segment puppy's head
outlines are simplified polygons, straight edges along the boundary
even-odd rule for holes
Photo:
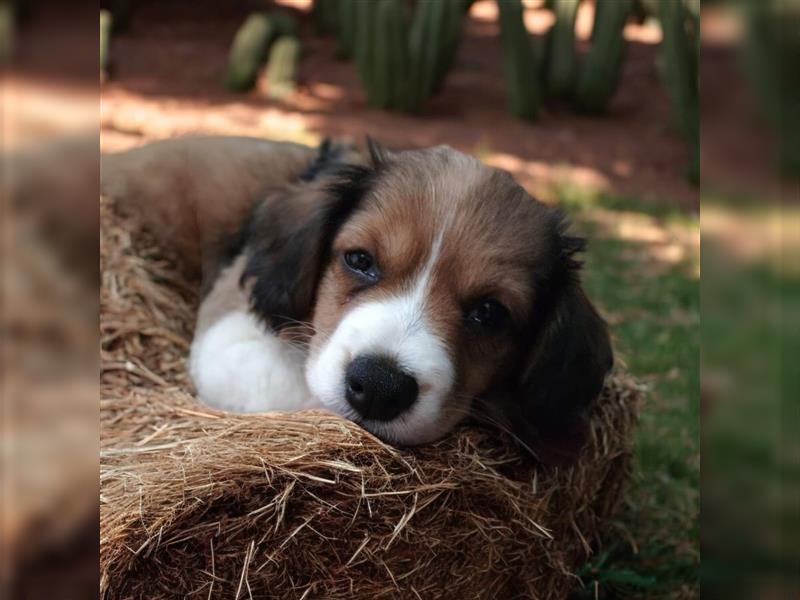
[[[246,276],[253,279],[253,307],[277,330],[302,320],[314,324],[306,373],[309,389],[326,405],[392,443],[413,444],[436,440],[469,414],[478,414],[511,430],[522,443],[553,456],[569,456],[580,446],[585,433],[584,410],[599,392],[612,360],[606,326],[581,290],[575,253],[583,248],[582,240],[566,236],[563,214],[531,198],[507,173],[486,167],[474,159],[446,147],[390,154],[372,145],[372,166],[345,167],[322,188],[315,202],[283,202],[259,219],[271,233],[252,246]]]

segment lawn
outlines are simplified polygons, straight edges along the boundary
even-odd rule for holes
[[[703,200],[704,238],[703,396],[704,470],[703,490],[704,538],[703,585],[720,597],[765,598],[800,598],[800,443],[796,432],[800,431],[800,371],[796,368],[799,345],[797,333],[800,329],[800,209],[774,200],[707,193]]]
[[[700,340],[699,221],[696,215],[675,209],[664,203],[652,204],[637,200],[589,193],[563,186],[557,191],[562,204],[572,217],[576,230],[590,237],[584,277],[585,286],[612,326],[618,361],[648,387],[636,443],[634,477],[627,492],[613,532],[603,549],[580,573],[585,586],[577,598],[644,597],[651,598],[680,598],[697,597],[699,584],[699,487],[700,483],[699,438],[699,344]]]

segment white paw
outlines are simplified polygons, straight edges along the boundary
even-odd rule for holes
[[[296,410],[320,406],[307,390],[304,375],[305,352],[268,332],[255,316],[245,311],[235,311],[226,314],[195,338],[192,345],[190,361],[190,372],[201,399],[209,405],[225,410],[241,412],[257,412],[277,410]]]

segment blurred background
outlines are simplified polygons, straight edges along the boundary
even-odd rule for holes
[[[0,574],[9,597],[51,597],[55,584],[66,598],[96,595],[97,517],[98,178],[100,153],[116,152],[168,137],[195,133],[257,136],[315,144],[329,134],[361,142],[367,133],[392,149],[447,144],[510,172],[537,198],[566,207],[577,230],[591,238],[584,276],[589,293],[612,326],[619,360],[648,390],[636,446],[636,470],[604,548],[581,569],[577,598],[694,598],[702,591],[711,597],[797,598],[800,567],[800,407],[795,364],[800,235],[797,176],[800,171],[800,12],[793,0],[713,2],[694,0],[110,0],[100,5],[100,75],[97,79],[98,6],[19,0],[0,7],[0,57],[3,61],[2,412],[3,451]],[[702,537],[700,525],[700,446],[704,449]],[[701,197],[703,242],[701,286]]]

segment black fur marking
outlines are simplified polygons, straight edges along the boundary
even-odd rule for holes
[[[325,138],[318,147],[318,154],[299,177],[300,181],[309,182],[319,178],[321,176],[334,173],[344,165],[342,158],[348,148],[341,144],[334,144],[330,138]]]
[[[600,393],[607,373],[613,365],[613,355],[606,325],[577,284],[570,285],[556,304],[540,337],[532,364],[527,368],[521,383],[524,400],[519,406],[519,411],[511,421],[514,430],[521,438],[530,440],[548,462],[568,462],[576,457],[588,434],[587,410]]]
[[[247,235],[247,250],[250,254],[241,282],[253,281],[251,304],[255,312],[276,331],[295,321],[304,320],[313,309],[319,280],[330,259],[331,244],[338,230],[357,207],[374,180],[375,171],[368,167],[353,165],[341,166],[329,185],[321,192],[324,196],[310,214],[300,215],[291,212],[291,197],[280,203],[281,210],[277,209],[278,202],[262,206],[250,224],[250,230]]]
[[[230,265],[243,251],[253,238],[254,223],[258,220],[259,207],[257,203],[252,209],[242,225],[235,233],[222,237],[204,249],[203,264],[203,280],[201,295],[205,296],[210,290],[222,270]],[[310,182],[325,176],[335,176],[340,173],[346,173],[349,166],[343,161],[346,154],[350,149],[347,145],[333,142],[330,138],[325,138],[318,147],[317,154],[302,173],[298,177],[299,182]],[[265,193],[275,193],[275,190],[266,190]]]

